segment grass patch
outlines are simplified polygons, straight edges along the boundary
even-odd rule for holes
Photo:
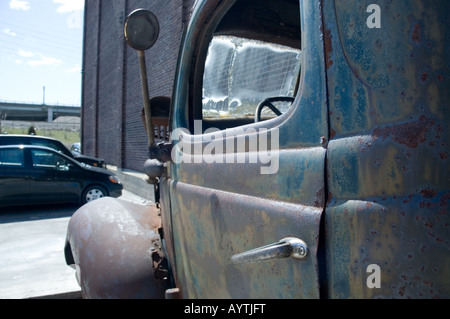
[[[69,148],[73,143],[81,141],[80,132],[76,132],[66,130],[50,129],[37,129],[37,135],[42,136],[50,137],[59,140]],[[28,134],[28,128],[8,128],[6,131],[10,134]]]

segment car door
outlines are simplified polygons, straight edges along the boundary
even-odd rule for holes
[[[80,195],[80,184],[78,180],[77,173],[73,171],[76,169],[71,161],[52,150],[42,148],[30,149],[31,154],[32,168],[32,178],[30,182],[30,201],[34,203],[77,202]]]
[[[174,254],[170,256],[177,286],[184,298],[319,298],[318,261],[317,257],[321,216],[325,205],[324,174],[327,132],[327,121],[323,50],[319,8],[312,1],[287,1],[278,2],[264,1],[199,1],[184,41],[173,104],[172,141],[172,162],[168,169],[168,176],[162,179],[161,186],[163,218],[167,245],[173,248]],[[284,113],[279,117],[266,113],[271,119],[254,123],[255,111],[261,101],[279,96],[290,97],[292,105],[284,106]],[[241,34],[255,36],[262,23],[270,23],[261,16],[287,20],[278,24],[274,34],[250,41]],[[300,46],[280,46],[277,39],[293,33]],[[232,24],[237,21],[250,21],[245,30],[235,29],[245,24]],[[222,37],[235,32],[237,37]],[[211,10],[214,14],[206,14],[203,10]],[[283,29],[287,24],[291,33]],[[215,33],[220,37],[207,36]],[[302,27],[300,36],[300,15]]]
[[[4,148],[0,150],[0,205],[27,205],[29,198],[29,177],[25,165],[25,159],[24,150],[21,148]]]

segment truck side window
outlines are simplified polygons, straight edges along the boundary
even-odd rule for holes
[[[210,44],[206,61],[203,83],[203,102],[202,112],[203,118],[226,118],[243,119],[248,118],[252,121],[259,103],[270,97],[293,97],[300,72],[300,61],[301,51],[281,45],[231,36],[215,36]],[[291,103],[282,101],[282,105],[278,107],[282,113],[288,109]],[[276,115],[267,107],[262,113],[268,117],[273,117]]]
[[[265,120],[278,116],[290,108],[298,90],[300,80],[302,51],[299,9],[299,1],[284,0],[279,2],[267,1],[246,1],[238,0],[217,25],[208,46],[204,61],[201,98],[201,112],[195,111],[197,119],[201,116],[204,129],[210,128],[225,129]],[[275,113],[268,107],[264,107],[257,117],[255,115],[259,105],[269,98],[280,98],[281,101],[274,101],[273,106],[279,111]]]

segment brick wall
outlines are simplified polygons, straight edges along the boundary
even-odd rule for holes
[[[83,67],[82,118],[82,141],[83,153],[104,158],[108,164],[127,169],[142,171],[143,165],[147,157],[147,139],[140,115],[143,105],[137,52],[126,45],[123,34],[124,23],[127,15],[136,8],[147,8],[156,15],[160,24],[160,35],[155,45],[146,52],[150,97],[161,96],[171,96],[183,26],[188,20],[194,0],[117,0],[111,1],[85,0],[85,21]]]

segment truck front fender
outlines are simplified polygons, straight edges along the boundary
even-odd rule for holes
[[[164,298],[165,291],[168,287],[168,279],[161,276],[155,276],[154,269],[156,263],[160,262],[161,242],[158,230],[161,226],[161,220],[155,205],[141,205],[118,199],[108,197],[96,200],[83,206],[75,212],[70,221],[68,227],[65,249],[66,263],[76,269],[77,279],[82,291],[83,298]],[[156,249],[158,258],[152,258],[155,254]]]

